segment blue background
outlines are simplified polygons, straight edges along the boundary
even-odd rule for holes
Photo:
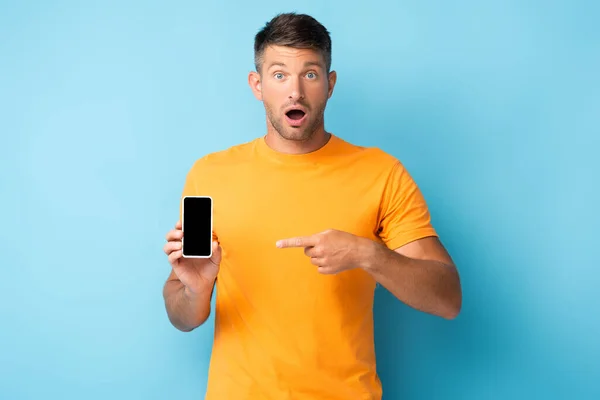
[[[165,235],[176,221],[184,176],[195,159],[264,134],[264,110],[245,83],[252,66],[253,34],[276,13],[291,10],[312,13],[333,33],[333,65],[340,77],[326,115],[327,129],[354,143],[380,147],[401,159],[419,183],[431,207],[434,222],[459,267],[464,291],[464,308],[457,320],[447,321],[409,309],[380,288],[376,297],[376,342],[386,399],[600,399],[600,351],[598,233],[600,121],[600,5],[592,1],[372,1],[352,4],[341,1],[269,2],[122,1],[0,2],[0,264],[0,399],[203,399],[214,321],[187,335],[176,330],[168,323],[160,290],[170,270],[162,250]]]

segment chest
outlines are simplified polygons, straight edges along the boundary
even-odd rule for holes
[[[365,237],[374,238],[377,227],[381,189],[367,179],[359,179],[348,173],[342,173],[315,171],[315,173],[291,174],[243,174],[221,186],[213,190],[214,208],[214,230],[220,241],[230,247],[237,247],[241,244],[255,248],[273,245],[276,240],[288,237],[311,235],[329,229],[337,229]]]

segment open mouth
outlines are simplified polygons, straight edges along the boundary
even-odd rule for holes
[[[286,115],[290,120],[295,121],[299,121],[303,119],[305,115],[305,112],[301,110],[293,109],[286,113]]]

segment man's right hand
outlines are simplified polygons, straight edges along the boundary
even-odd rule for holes
[[[185,287],[189,294],[194,295],[198,294],[208,286],[212,287],[219,271],[219,267],[221,260],[221,249],[217,241],[213,241],[212,246],[212,257],[203,259],[193,258],[183,258],[182,253],[182,242],[183,234],[181,221],[178,221],[174,229],[168,232],[166,236],[167,242],[164,247],[164,251],[167,256],[175,274]]]

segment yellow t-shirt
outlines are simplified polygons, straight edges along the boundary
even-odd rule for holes
[[[436,235],[425,201],[417,186],[398,160],[377,148],[359,147],[332,134],[328,143],[317,151],[301,155],[282,154],[270,149],[263,137],[206,156],[195,162],[187,177],[183,195],[210,195],[214,201],[214,234],[222,246],[223,257],[216,285],[215,333],[208,379],[206,400],[310,399],[345,400],[382,398],[382,387],[376,371],[373,324],[374,278],[359,268],[333,275],[321,275],[300,248],[278,249],[276,240],[298,236],[307,236],[332,228],[383,242],[392,250],[419,238]]]

